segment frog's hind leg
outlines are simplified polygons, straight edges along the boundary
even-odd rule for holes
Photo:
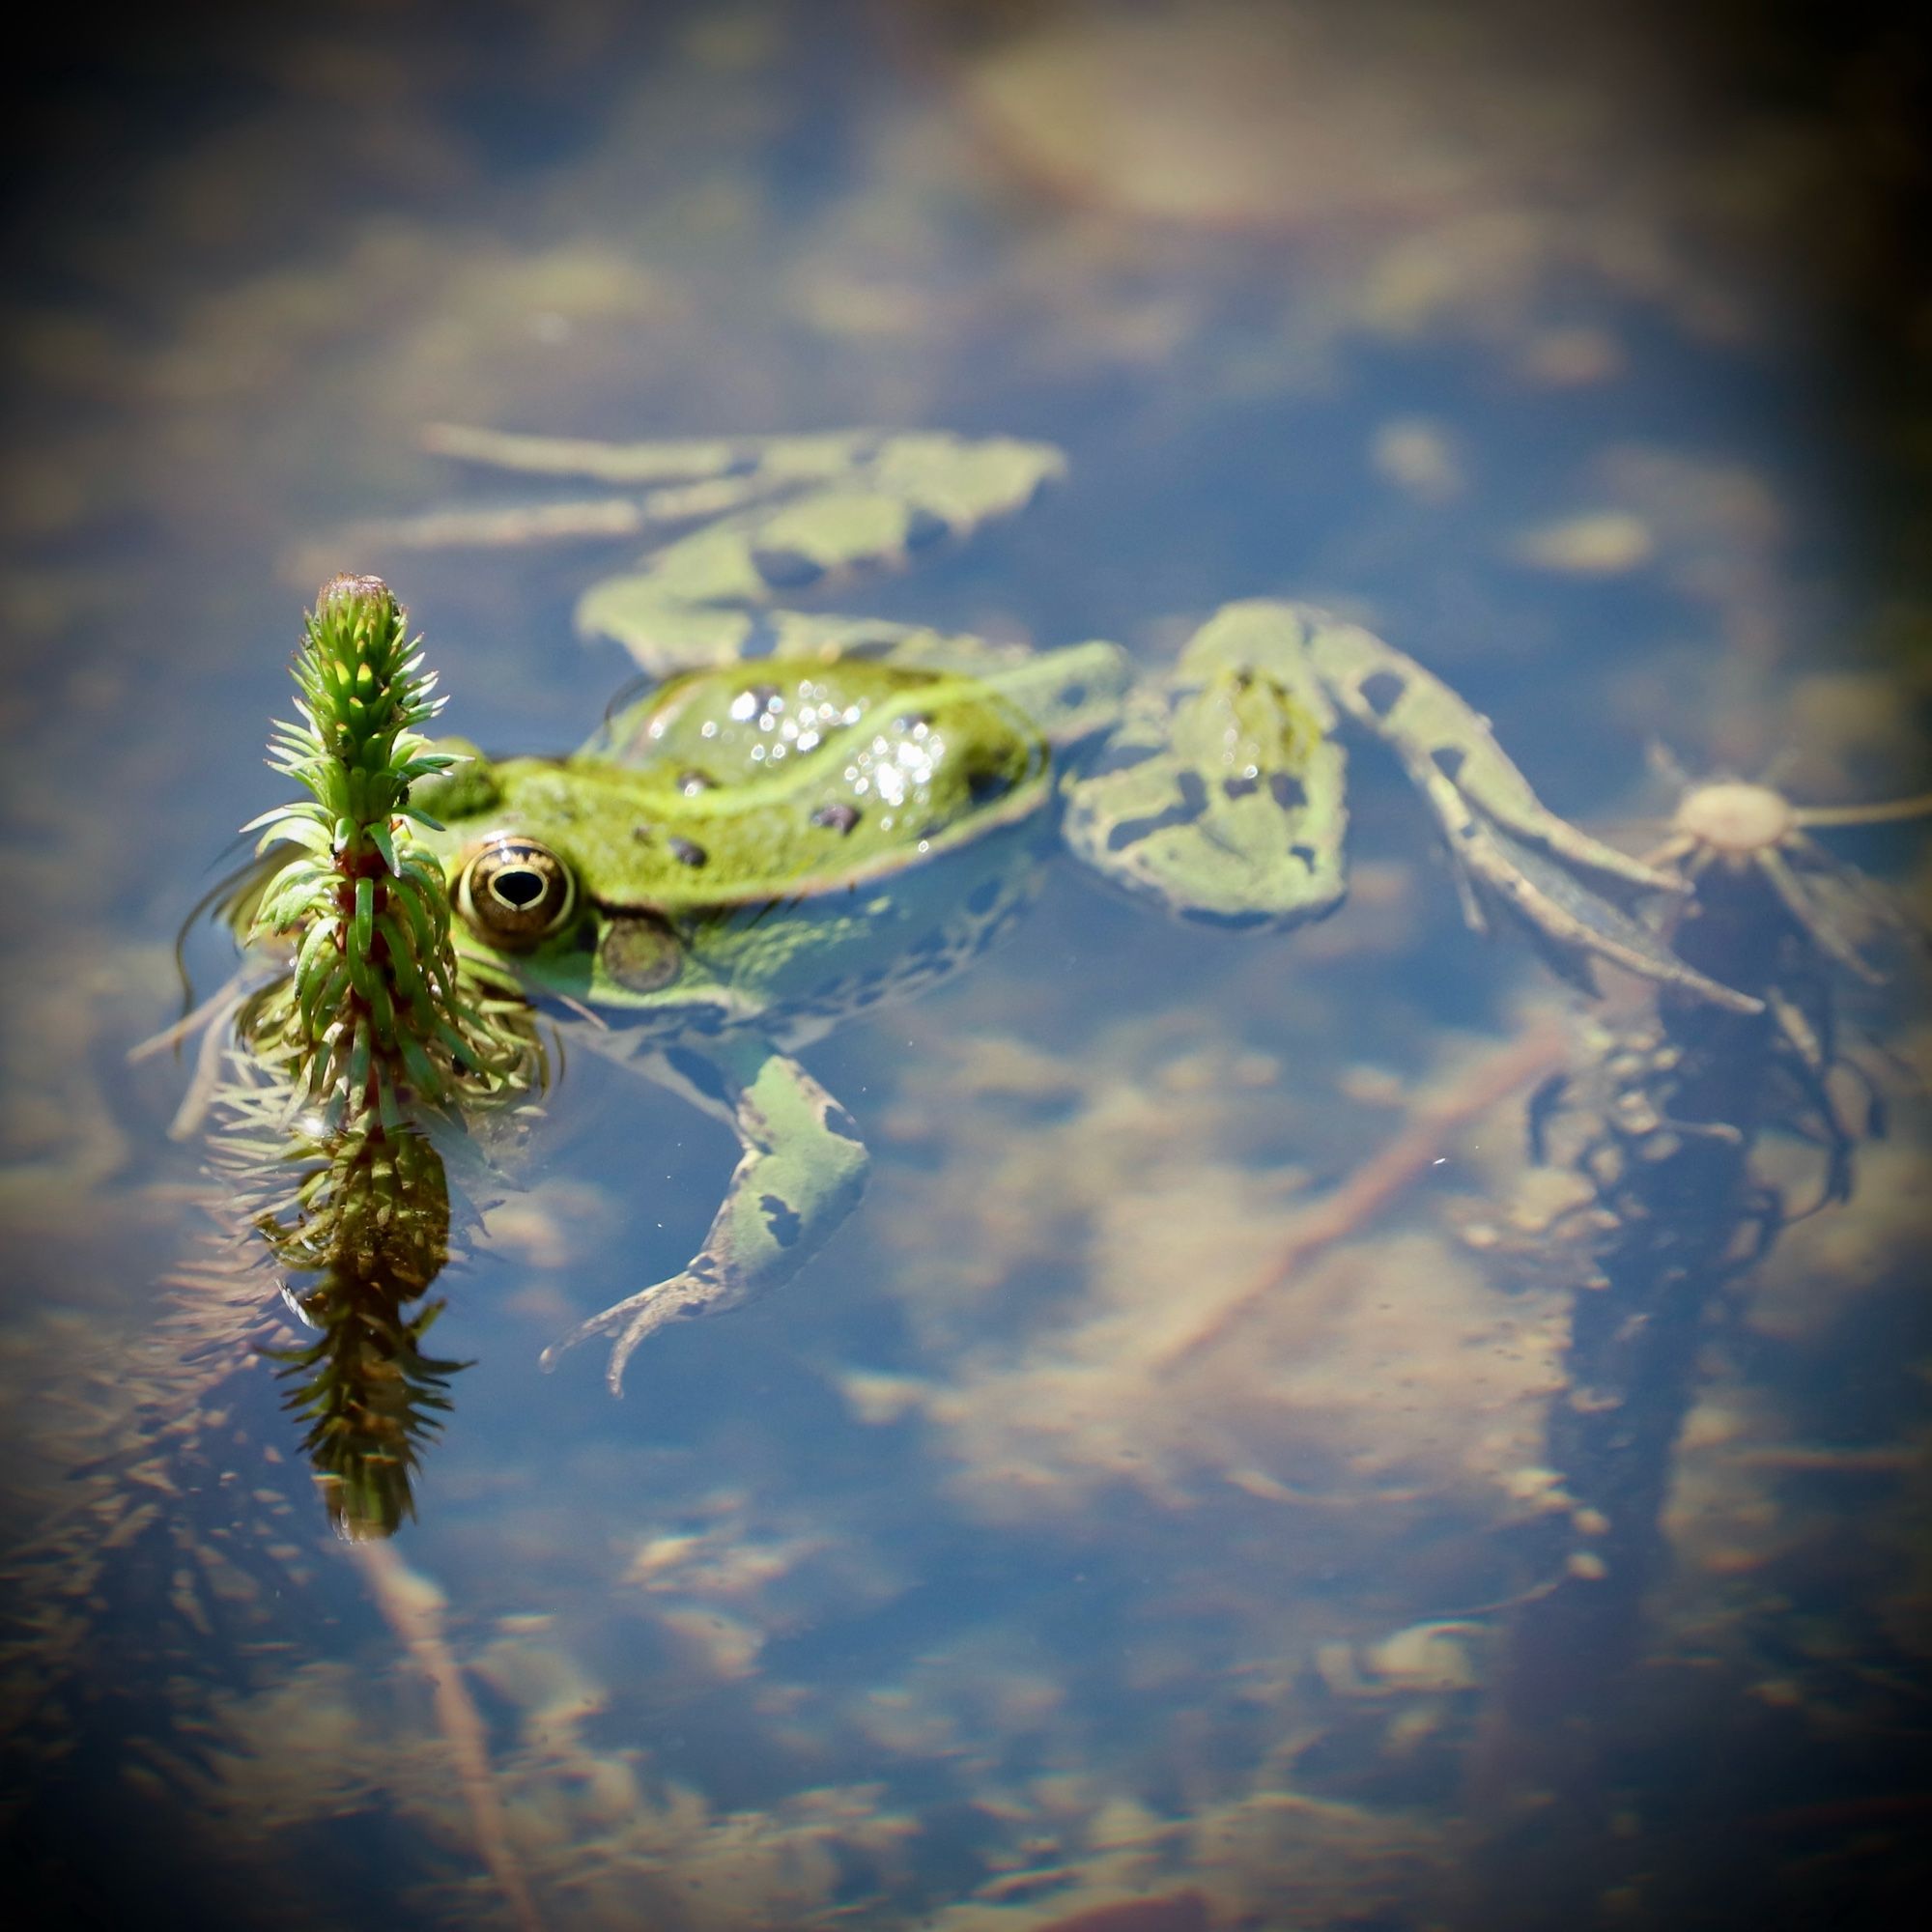
[[[800,1065],[760,1037],[742,1036],[699,1047],[675,1044],[636,1059],[639,1069],[732,1127],[744,1149],[727,1191],[699,1251],[681,1272],[602,1311],[544,1352],[543,1367],[554,1368],[562,1351],[594,1335],[614,1337],[606,1378],[613,1394],[621,1395],[624,1370],[632,1353],[650,1333],[674,1320],[725,1311],[787,1281],[851,1211],[863,1190],[869,1159],[849,1115]]]
[[[581,598],[575,614],[580,632],[619,641],[644,668],[657,673],[768,655],[834,655],[864,646],[867,630],[895,642],[910,635],[902,628],[800,615],[783,608],[790,599],[902,568],[936,543],[968,537],[984,522],[1021,510],[1065,466],[1060,453],[1046,444],[930,434],[874,439],[874,447],[854,446],[840,467],[773,458],[759,473],[767,485],[759,499],[648,553],[636,571],[596,583]]]
[[[846,474],[889,440],[875,430],[857,429],[791,436],[755,435],[698,439],[666,439],[622,442],[525,434],[453,423],[433,423],[423,429],[423,446],[436,454],[496,469],[596,481],[619,487],[651,487],[701,479],[764,475],[804,479]]]
[[[547,477],[582,479],[635,494],[617,498],[503,509],[447,510],[386,529],[389,540],[418,548],[535,543],[555,537],[640,533],[649,544],[632,570],[595,583],[578,603],[578,629],[620,642],[652,676],[769,655],[832,655],[869,641],[867,628],[845,620],[801,619],[778,607],[797,593],[900,567],[937,542],[968,537],[983,523],[1021,510],[1065,469],[1065,458],[1051,445],[1011,439],[855,429],[809,434],[613,443],[437,423],[424,433],[432,451],[491,469]]]
[[[1583,963],[1590,955],[1736,1010],[1756,1011],[1758,1003],[1695,972],[1673,955],[1657,936],[1591,883],[1590,874],[1637,890],[1682,894],[1685,883],[1590,837],[1549,810],[1495,740],[1488,720],[1424,667],[1366,630],[1314,611],[1281,607],[1305,631],[1307,658],[1324,689],[1341,710],[1390,747],[1434,813],[1445,837],[1470,923],[1482,927],[1484,902],[1502,904],[1522,922],[1551,963],[1586,979]]]

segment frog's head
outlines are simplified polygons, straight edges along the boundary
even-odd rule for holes
[[[416,787],[412,803],[439,822],[421,836],[445,868],[453,907],[452,933],[459,951],[533,992],[599,1006],[640,1006],[679,979],[685,967],[683,948],[667,921],[650,909],[611,907],[598,866],[604,840],[584,834],[568,810],[554,810],[531,823],[519,780],[535,761],[494,763],[465,741],[449,739],[437,748],[460,753],[465,762]]]

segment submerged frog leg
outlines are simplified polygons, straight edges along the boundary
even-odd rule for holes
[[[433,453],[497,469],[600,481],[616,486],[646,487],[714,477],[757,475],[793,479],[843,476],[893,439],[880,432],[861,429],[792,436],[769,435],[617,442],[505,432],[459,424],[434,423],[423,429],[423,445]]]
[[[726,476],[656,486],[637,495],[480,506],[452,505],[408,517],[371,520],[347,526],[331,539],[338,547],[417,551],[526,548],[550,543],[641,536],[660,531],[666,541],[673,526],[713,519],[771,495],[772,485],[755,475],[744,478]]]
[[[938,541],[968,537],[982,522],[1023,508],[1063,467],[1059,452],[1039,443],[927,436],[890,439],[866,460],[822,480],[786,477],[776,498],[724,517],[646,554],[639,571],[596,583],[580,600],[576,614],[579,630],[621,642],[645,669],[660,673],[758,656],[807,654],[820,626],[778,608],[784,600],[854,579],[898,568]]]
[[[850,430],[812,435],[614,443],[520,435],[438,424],[425,433],[429,447],[440,454],[521,473],[587,479],[644,493],[608,506],[580,502],[527,510],[440,513],[405,533],[416,544],[539,541],[546,535],[656,530],[682,522],[698,526],[651,545],[633,571],[593,584],[577,606],[579,630],[621,642],[646,670],[658,675],[768,655],[806,655],[833,648],[824,622],[805,626],[776,608],[784,598],[859,575],[898,567],[938,540],[968,537],[981,523],[1025,507],[1065,466],[1058,449],[1009,439]]]
[[[562,1351],[594,1335],[614,1336],[606,1380],[618,1396],[630,1355],[650,1333],[673,1320],[727,1310],[787,1281],[849,1213],[862,1192],[869,1159],[849,1115],[801,1065],[757,1036],[743,1035],[698,1048],[678,1043],[635,1061],[640,1070],[731,1126],[745,1150],[702,1246],[683,1271],[602,1311],[544,1352],[543,1367],[554,1368]]]
[[[1389,745],[1438,821],[1465,888],[1464,904],[1479,914],[1484,897],[1506,906],[1561,953],[1590,955],[1739,1011],[1758,1011],[1758,1003],[1695,972],[1579,874],[1593,873],[1641,890],[1684,893],[1686,884],[1595,839],[1548,810],[1495,740],[1488,721],[1439,678],[1373,634],[1317,611],[1282,606],[1282,622],[1301,631],[1311,666],[1342,711]]]
[[[1345,895],[1346,752],[1332,734],[1333,711],[1295,664],[1265,669],[1239,659],[1197,658],[1190,647],[1170,686],[1138,690],[1097,758],[1064,781],[1064,837],[1074,855],[1104,876],[1186,920],[1231,926],[1296,924],[1333,912]],[[1217,618],[1196,639],[1228,630]]]

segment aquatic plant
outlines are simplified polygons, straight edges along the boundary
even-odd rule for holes
[[[473,977],[459,970],[450,936],[450,903],[441,867],[410,839],[410,821],[435,823],[410,802],[412,785],[461,761],[430,748],[415,728],[442,708],[402,608],[380,578],[341,575],[322,586],[295,662],[299,724],[278,722],[270,763],[306,787],[310,799],[271,809],[243,830],[261,830],[260,853],[294,847],[253,901],[244,937],[251,946],[284,940],[296,948],[291,973],[247,1009],[242,1029],[257,1053],[281,1063],[297,1089],[337,1122],[354,1125],[372,1113],[387,1134],[404,1128],[406,1099],[440,1109],[530,1081],[528,1032],[504,1023],[521,1003],[489,999]]]
[[[1534,1244],[1533,1260],[1574,1288],[1563,1390],[1548,1410],[1545,1458],[1565,1548],[1553,1575],[1516,1610],[1472,1764],[1473,1795],[1494,1836],[1487,1855],[1494,1896],[1519,1889],[1531,1853],[1547,1866],[1527,1893],[1541,1902],[1605,1885],[1616,1859],[1599,1813],[1618,1711],[1642,1650],[1644,1598],[1667,1569],[1663,1515],[1686,1420],[1699,1392],[1701,1352],[1726,1288],[1761,1261],[1796,1214],[1755,1156],[1767,1136],[1794,1138],[1820,1151],[1814,1212],[1851,1198],[1858,1145],[1883,1129],[1873,1080],[1847,1049],[1838,1012],[1843,982],[1881,979],[1846,927],[1847,915],[1910,935],[1911,925],[1876,886],[1828,855],[1801,829],[1924,816],[1932,799],[1807,811],[1765,785],[1722,779],[1686,786],[1667,838],[1650,860],[1677,867],[1690,887],[1674,940],[1686,960],[1754,997],[1757,1012],[1725,1011],[1664,990],[1619,1023],[1593,1025],[1586,1050],[1543,1084],[1529,1105],[1532,1157],[1580,1182],[1577,1201]],[[1866,1119],[1850,1118],[1833,1086],[1841,1070],[1863,1080],[1874,1100]],[[1515,1812],[1525,1792],[1540,1794],[1533,1816]]]
[[[412,843],[411,821],[433,823],[411,801],[412,785],[461,761],[430,748],[416,728],[441,708],[402,608],[381,579],[339,575],[321,588],[295,662],[299,723],[278,723],[270,761],[311,794],[253,820],[266,867],[232,899],[226,914],[251,947],[280,953],[287,967],[240,1007],[236,1035],[253,1065],[219,1096],[228,1138],[218,1161],[279,1265],[307,1282],[286,1293],[319,1340],[275,1352],[332,1520],[346,1537],[390,1534],[412,1508],[412,1482],[421,1453],[449,1406],[445,1386],[462,1364],[427,1355],[419,1345],[444,1304],[416,1307],[450,1257],[451,1207],[443,1146],[462,1147],[478,1113],[540,1088],[546,1068],[530,1013],[521,1001],[487,988],[460,964],[451,943],[449,895],[440,866]]]

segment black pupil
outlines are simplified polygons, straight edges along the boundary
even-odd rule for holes
[[[537,871],[527,867],[517,867],[501,870],[493,882],[493,889],[498,897],[520,910],[528,908],[541,898],[545,890],[545,881]]]

